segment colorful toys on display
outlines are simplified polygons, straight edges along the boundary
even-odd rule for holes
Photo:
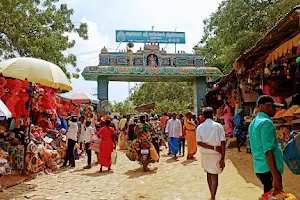
[[[55,90],[49,87],[44,87],[39,84],[30,83],[26,80],[19,80],[8,78],[0,77],[0,98],[8,108],[12,114],[12,118],[4,121],[0,121],[0,175],[4,175],[12,171],[20,173],[26,170],[33,173],[37,173],[46,170],[54,171],[58,169],[58,165],[62,162],[66,155],[66,134],[68,130],[67,121],[67,116],[74,115],[80,117],[82,112],[88,118],[93,116],[89,114],[94,111],[92,106],[88,104],[84,105],[68,102],[56,96]],[[77,144],[75,148],[78,155],[82,152]]]
[[[0,175],[5,175],[10,173],[11,172],[11,168],[8,161],[8,152],[3,151],[5,150],[0,149]]]

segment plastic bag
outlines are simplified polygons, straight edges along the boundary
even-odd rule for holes
[[[92,134],[92,138],[91,141],[89,145],[89,149],[92,150],[96,152],[100,152],[100,145],[101,139],[97,137],[98,136],[94,134],[93,136]]]
[[[286,192],[279,193],[281,192],[271,190],[271,191],[266,193],[261,196],[260,200],[285,200],[283,199],[290,200],[298,200],[296,196],[290,193],[284,193]]]
[[[290,142],[286,145],[283,151],[283,157],[286,164],[293,174],[300,175],[300,134],[298,134],[294,139],[292,133],[291,132],[291,136],[292,138]]]
[[[116,165],[117,159],[117,153],[115,150],[112,154],[112,164],[115,165]]]

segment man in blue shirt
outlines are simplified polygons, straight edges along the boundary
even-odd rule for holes
[[[277,191],[282,191],[282,185],[283,163],[283,157],[282,150],[279,145],[276,134],[276,129],[271,118],[275,115],[276,110],[275,109],[276,106],[284,106],[276,103],[271,96],[261,96],[257,101],[257,105],[259,112],[256,117],[251,123],[249,128],[250,138],[250,144],[254,162],[254,170],[257,176],[260,180],[264,186],[264,192],[269,192],[272,188]]]

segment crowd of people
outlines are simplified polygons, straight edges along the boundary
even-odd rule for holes
[[[185,115],[173,113],[166,113],[162,116],[154,115],[150,118],[148,115],[136,116],[124,115],[122,118],[106,116],[101,117],[93,126],[92,120],[81,117],[78,121],[76,116],[71,116],[68,123],[69,127],[67,134],[67,153],[63,167],[67,167],[68,161],[71,167],[75,167],[75,161],[73,149],[76,143],[79,143],[83,153],[87,153],[87,165],[83,168],[88,169],[92,167],[92,156],[91,149],[95,151],[97,155],[97,160],[100,165],[100,172],[102,172],[102,166],[107,167],[110,171],[112,163],[112,154],[115,149],[126,150],[126,155],[130,161],[139,161],[139,152],[140,144],[146,140],[151,144],[150,153],[152,163],[159,162],[161,147],[167,148],[170,156],[177,161],[179,156],[186,156],[186,159],[194,159],[199,145],[200,146],[201,162],[204,169],[207,173],[207,180],[211,194],[211,199],[215,199],[218,185],[218,176],[223,170],[225,166],[226,132],[232,131],[237,138],[239,151],[245,139],[245,129],[243,126],[243,121],[242,110],[240,109],[233,115],[229,114],[231,111],[230,107],[225,107],[228,113],[228,119],[234,124],[234,128],[226,125],[227,119],[224,126],[214,120],[214,112],[212,108],[208,107],[203,109],[203,117],[197,119],[190,111]],[[270,191],[272,188],[282,192],[282,182],[283,164],[282,151],[278,144],[275,134],[276,130],[271,119],[275,112],[276,105],[271,97],[267,96],[262,96],[257,103],[258,112],[257,116],[251,124],[249,129],[250,133],[250,143],[254,161],[254,169],[257,176],[261,181],[264,186],[264,192]],[[98,141],[97,144],[93,144],[93,139]],[[187,153],[185,153],[185,144],[187,144]]]

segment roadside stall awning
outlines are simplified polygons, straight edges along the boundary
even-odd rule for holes
[[[242,74],[246,71],[254,68],[260,65],[265,65],[270,63],[274,60],[281,56],[285,53],[289,51],[294,47],[298,46],[298,43],[300,39],[300,23],[299,25],[300,17],[300,4],[291,11],[275,26],[260,40],[250,49],[241,55],[235,62],[233,70],[228,74],[219,79],[215,86],[207,92],[207,97],[218,91],[231,79],[236,78],[236,74]]]
[[[155,107],[155,103],[151,103],[153,104],[147,104],[139,106],[138,106],[134,109],[139,112],[143,112],[150,113]]]
[[[24,57],[14,58],[10,59],[0,62],[0,72],[3,76],[18,79],[23,80],[27,79],[29,82],[33,82],[41,84],[43,86],[52,87],[50,88],[59,89],[65,91],[70,91],[72,88],[70,81],[60,67],[50,62],[43,60],[34,58]]]
[[[69,92],[56,95],[62,98],[67,101],[71,101],[73,103],[99,103],[99,100],[94,96],[88,93],[80,91],[71,91]]]
[[[289,51],[294,47],[298,45],[300,29],[300,23],[299,25],[300,15],[300,4],[290,12],[275,26],[267,33],[265,37],[258,41],[251,49],[247,51],[238,58],[234,65],[235,70],[240,74],[244,72],[245,70],[254,68],[260,65],[264,65],[270,63],[277,58],[283,55],[283,53]]]

